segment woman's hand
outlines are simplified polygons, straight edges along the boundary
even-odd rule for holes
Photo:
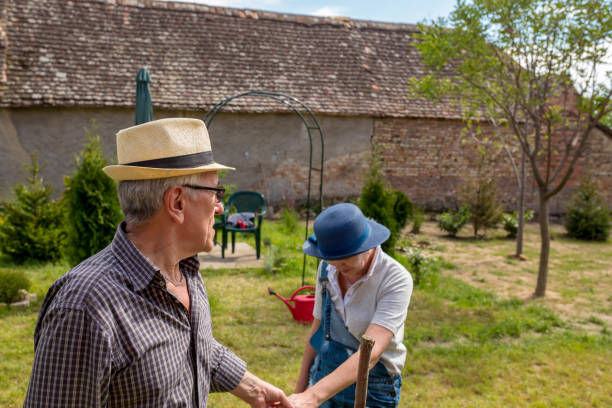
[[[319,403],[310,392],[307,391],[305,392],[293,394],[288,398],[295,408],[315,408],[319,406]]]

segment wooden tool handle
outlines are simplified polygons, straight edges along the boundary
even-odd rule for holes
[[[366,404],[368,383],[369,365],[371,352],[375,342],[371,337],[362,334],[360,349],[360,353],[357,380],[355,394],[355,401],[354,408],[366,408]]]

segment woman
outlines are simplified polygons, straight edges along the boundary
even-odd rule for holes
[[[401,384],[401,373],[406,357],[406,349],[403,343],[404,324],[412,290],[412,279],[408,271],[400,264],[381,250],[380,245],[389,238],[389,229],[365,217],[354,204],[343,203],[332,206],[321,213],[314,221],[314,235],[308,238],[303,247],[304,253],[324,260],[319,264],[313,320],[303,357],[295,394],[289,398],[296,407],[353,407],[359,356],[358,349],[362,333],[371,337],[376,341],[371,353],[367,407],[396,407],[399,401]]]

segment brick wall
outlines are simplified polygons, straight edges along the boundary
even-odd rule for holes
[[[476,175],[479,155],[469,137],[463,132],[464,124],[458,120],[385,118],[374,120],[372,141],[383,160],[383,171],[387,179],[394,187],[403,191],[417,204],[427,209],[436,210],[456,207],[459,203],[459,193],[466,179]],[[612,208],[612,139],[596,128],[592,134],[586,149],[565,189],[551,200],[551,212],[558,214],[563,212],[566,204],[584,174],[590,172],[599,181],[608,203]],[[518,185],[507,154],[503,150],[492,158],[492,165],[489,171],[493,172],[498,183],[498,189],[502,202],[507,209],[515,209],[518,195]],[[537,189],[533,178],[528,170],[526,189],[526,199],[528,207],[537,209]],[[513,155],[516,164],[520,166],[520,152],[517,148]],[[482,126],[483,134],[492,133],[492,127]]]

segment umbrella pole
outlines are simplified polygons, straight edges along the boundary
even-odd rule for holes
[[[358,369],[358,373],[355,394],[355,401],[354,408],[366,408],[367,390],[368,386],[369,364],[372,349],[375,343],[374,339],[366,335],[362,335],[360,349],[360,353]]]

